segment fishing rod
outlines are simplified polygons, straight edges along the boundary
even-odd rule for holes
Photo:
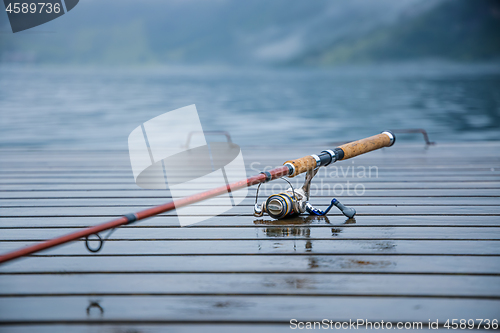
[[[308,203],[310,182],[320,167],[327,166],[339,160],[345,160],[380,148],[392,146],[396,140],[393,132],[385,131],[380,134],[345,144],[331,150],[325,150],[317,155],[309,155],[298,159],[286,161],[284,165],[237,182],[219,187],[134,213],[129,213],[111,221],[39,243],[4,254],[0,256],[0,264],[31,254],[73,241],[84,238],[88,249],[93,252],[99,251],[103,241],[98,233],[107,230],[113,231],[117,227],[133,223],[166,212],[246,187],[264,183],[283,177],[291,178],[306,172],[306,180],[302,189],[290,189],[277,195],[272,195],[261,205],[255,204],[254,215],[261,216],[266,212],[272,217],[279,219],[297,215],[306,211],[314,215],[325,215],[333,205],[337,206],[346,216],[351,217],[356,213],[352,208],[345,207],[334,198],[329,208],[324,213]],[[96,235],[101,242],[99,249],[93,250],[88,246],[88,236]]]

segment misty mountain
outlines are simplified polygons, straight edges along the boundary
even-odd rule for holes
[[[455,1],[443,1],[440,5],[418,15],[407,17],[403,16],[396,22],[389,26],[381,26],[367,33],[356,37],[350,36],[308,51],[291,62],[295,64],[327,65],[350,62],[364,62],[387,61],[405,59],[436,58],[466,61],[500,59],[500,1],[494,0]]]
[[[35,28],[14,34],[10,33],[6,13],[0,15],[0,61],[6,62],[19,61],[59,64],[206,64],[292,64],[327,65],[336,63],[370,59],[380,60],[398,49],[394,45],[405,41],[406,36],[416,39],[423,30],[430,14],[452,1],[386,0],[371,1],[359,0],[317,0],[313,1],[293,0],[253,1],[229,0],[145,0],[137,1],[115,0],[82,0],[71,12],[55,20]],[[419,52],[417,56],[432,56],[433,47],[429,46],[427,52]],[[400,52],[396,56],[404,58],[413,55],[410,48],[407,54]],[[476,2],[465,0],[454,0],[459,4]],[[440,29],[456,17],[446,19]],[[399,33],[402,29],[406,31],[406,35]]]

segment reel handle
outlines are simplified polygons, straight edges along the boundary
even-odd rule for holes
[[[325,166],[338,160],[345,160],[380,148],[392,146],[395,141],[395,137],[393,133],[389,131],[385,131],[380,134],[345,144],[331,150],[324,151],[319,155],[309,155],[298,159],[286,161],[283,165],[288,165],[291,170],[291,173],[288,177],[292,178],[300,174],[317,168],[321,166]]]

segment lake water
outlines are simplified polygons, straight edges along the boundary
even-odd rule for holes
[[[186,67],[180,68],[105,69],[99,68],[47,68],[7,66],[0,67],[0,147],[100,148],[127,149],[127,139],[130,132],[141,123],[170,110],[196,103],[204,130],[226,130],[232,135],[233,141],[241,145],[304,143],[320,143],[351,140],[375,134],[388,129],[425,128],[433,141],[500,140],[500,64],[465,65],[426,62],[422,63],[370,66],[342,67],[330,69],[246,69]],[[399,135],[401,141],[423,140],[419,135]]]

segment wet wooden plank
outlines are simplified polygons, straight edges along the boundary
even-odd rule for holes
[[[190,295],[227,293],[247,295],[264,294],[294,294],[301,295],[320,294],[334,296],[408,296],[451,297],[449,296],[500,299],[500,276],[407,275],[347,274],[289,274],[285,273],[267,274],[258,273],[236,274],[199,273],[159,274],[124,274],[36,275],[3,275],[0,280],[0,299],[25,296],[36,297],[59,296],[64,297],[75,295],[94,297],[116,295],[130,296],[135,295]]]
[[[347,227],[337,226],[315,227],[300,226],[290,227],[275,227],[257,226],[253,228],[238,228],[234,227],[216,228],[119,228],[109,237],[109,241],[147,240],[166,241],[191,240],[223,241],[234,240],[274,240],[287,239],[328,240],[335,241],[339,239],[366,240],[374,239],[379,240],[428,240],[437,239],[445,241],[450,240],[500,240],[500,227],[442,227],[438,226],[432,227]],[[41,241],[57,237],[69,231],[62,229],[1,229],[0,242],[15,241]]]
[[[498,161],[488,163],[481,163],[481,167],[475,166],[459,165],[444,165],[398,166],[391,165],[386,166],[377,164],[375,169],[371,169],[374,174],[377,170],[379,175],[387,177],[393,176],[396,178],[408,176],[417,177],[434,177],[438,176],[447,177],[485,177],[487,176],[498,177],[499,173]],[[55,167],[51,168],[21,168],[13,169],[0,167],[1,172],[0,179],[3,180],[16,179],[69,179],[76,178],[87,179],[91,178],[98,179],[116,179],[129,180],[134,178],[130,168],[90,169],[83,170],[72,168],[62,170]],[[320,173],[319,177],[323,177],[324,172],[329,176],[333,172],[343,176],[342,169],[348,179],[351,176],[352,168],[334,168],[331,166]],[[366,172],[370,171],[370,164],[355,164],[355,172],[359,171],[358,167],[365,167]],[[252,174],[260,170],[255,166],[246,169],[246,172]]]
[[[62,185],[53,183],[51,184],[47,183],[4,185],[0,186],[0,193],[4,192],[47,191],[100,191],[104,190],[111,191],[134,191],[141,190],[134,184],[117,184],[113,183],[103,184],[82,184],[70,182]],[[363,196],[367,190],[397,190],[401,188],[401,183],[395,182],[374,183],[360,180],[354,181],[333,181],[314,183],[310,186],[314,194],[331,195],[346,195],[348,190],[352,193],[351,195]],[[446,189],[460,190],[481,189],[500,189],[500,181],[476,182],[440,182],[437,180],[434,182],[407,182],[405,189],[410,190],[423,190]],[[269,196],[272,188],[273,192],[286,190],[290,185],[283,183],[280,190],[277,186],[272,186],[265,191]],[[254,196],[257,189],[251,188],[247,190]],[[292,186],[301,188],[302,181],[297,182]],[[207,189],[199,187],[199,192]],[[158,194],[162,191],[154,191]],[[213,187],[217,186],[214,182]],[[266,195],[266,193],[261,194]]]
[[[4,191],[0,192],[0,199],[10,199],[21,198],[26,199],[49,198],[106,198],[159,198],[170,199],[168,192],[159,190],[140,190],[142,189],[127,190],[111,191],[104,189],[102,190],[82,190],[78,191],[72,190],[58,190],[52,191],[48,190]],[[366,189],[363,193],[363,197],[465,197],[500,197],[500,189],[469,189],[462,191],[457,191],[457,189],[407,189],[403,187],[398,189],[388,189],[382,190]],[[340,189],[338,191],[316,196],[317,197],[325,197],[329,198],[336,196],[347,198],[351,196],[359,196],[354,193],[354,189],[351,188],[351,192],[347,192],[347,188],[343,193]],[[234,197],[246,197],[240,193],[235,192]],[[275,187],[280,191],[283,187]],[[362,188],[357,191],[362,191]]]
[[[367,227],[390,227],[423,226],[427,227],[442,226],[452,227],[467,226],[473,227],[500,226],[500,220],[497,216],[489,215],[456,216],[448,215],[421,215],[407,216],[403,219],[399,216],[357,216],[354,221],[337,213],[326,217],[302,216],[280,221],[273,220],[268,217],[259,218],[244,216],[221,216],[211,217],[194,225],[189,226],[189,228],[219,228],[229,227],[252,228],[256,226],[272,227],[288,226],[293,227],[299,225],[314,227],[329,227],[340,226],[346,228],[362,226]],[[75,216],[70,218],[58,216],[54,217],[4,217],[0,218],[0,230],[16,228],[80,228],[99,224],[110,219],[97,216]],[[158,216],[149,219],[143,220],[134,224],[122,227],[123,229],[132,228],[179,228],[177,216]]]
[[[424,155],[442,157],[460,155],[463,149],[470,149],[471,156],[498,156],[491,150],[499,146],[498,142],[492,141],[485,141],[481,142],[475,141],[465,141],[461,142],[441,142],[429,147],[422,143],[401,142],[391,147],[372,152],[366,157],[371,157],[394,153],[412,155],[420,154]],[[110,158],[115,155],[127,154],[129,152],[125,149],[121,150],[120,149],[112,150],[107,149],[97,150],[91,150],[79,148],[65,148],[23,149],[28,154],[44,156],[58,155],[69,156],[71,155],[85,159],[85,156],[100,156],[104,158]],[[304,144],[300,145],[244,146],[241,150],[247,150],[248,155],[261,157],[282,154],[288,155],[293,154],[297,155],[311,153],[311,150],[318,149],[318,145]],[[20,152],[18,148],[2,148],[2,153],[16,155]],[[339,144],[339,142],[333,143],[324,143],[323,146],[329,146]],[[346,140],[344,143],[350,141]]]
[[[380,163],[376,161],[361,163],[349,164],[338,162],[334,165],[330,166],[322,172],[329,174],[333,173],[346,174],[352,172],[353,167],[356,172],[364,167],[367,172],[371,166],[373,171],[377,171],[381,174],[389,176],[392,172],[395,176],[412,175],[419,176],[436,174],[441,175],[489,175],[498,176],[499,169],[498,162],[500,161],[496,160],[479,161],[475,164],[456,164],[456,161],[448,163],[425,164],[415,163],[409,163],[400,165],[392,163]],[[95,176],[122,177],[132,177],[133,175],[130,169],[130,165],[114,166],[97,165],[91,166],[68,166],[64,167],[64,163],[51,166],[47,166],[39,165],[38,167],[26,166],[22,166],[14,163],[9,166],[4,166],[0,165],[0,170],[7,175],[12,175],[20,177],[28,176],[58,176],[65,175],[70,176],[77,174],[83,177]],[[277,158],[269,161],[251,164],[246,166],[246,171],[252,174],[262,169],[270,169],[281,165],[282,161]]]
[[[61,321],[57,322],[45,321],[40,321],[28,323],[24,322],[11,322],[7,325],[0,322],[2,326],[2,332],[9,333],[30,332],[71,333],[106,332],[120,333],[135,332],[142,332],[153,333],[158,332],[187,333],[197,332],[218,333],[232,333],[237,332],[241,333],[268,332],[290,332],[290,322],[278,321],[273,322],[269,321],[224,321],[220,322],[214,321],[199,321],[195,322],[191,321],[145,320],[136,321],[130,320],[126,322],[98,319],[99,313],[97,309],[92,309],[90,314],[86,320]],[[442,328],[432,330],[432,332],[449,330],[441,327]],[[418,331],[430,331],[427,327]],[[367,330],[376,330],[367,328]]]
[[[37,199],[4,199],[0,201],[0,208],[4,209],[9,208],[20,208],[49,207],[53,208],[62,207],[80,208],[85,207],[127,207],[131,206],[140,207],[152,207],[166,202],[165,198],[108,198],[107,200],[88,198],[79,199],[77,198],[62,198],[58,199],[48,198],[39,198]],[[377,198],[360,196],[358,197],[348,197],[348,206],[364,206],[368,205],[373,206],[448,206],[498,206],[499,198],[495,197],[440,197],[439,200],[431,197],[409,197]],[[324,197],[314,197],[314,205],[321,206],[328,206],[331,202],[330,198]],[[248,196],[238,205],[254,207],[255,197]],[[263,194],[258,196],[263,200],[266,198]],[[343,199],[339,197],[339,200]]]
[[[322,178],[331,178],[335,177],[340,178],[359,177],[358,172],[365,172],[368,174],[389,177],[393,176],[398,178],[411,175],[417,177],[426,177],[441,176],[445,177],[466,176],[489,176],[498,177],[500,169],[498,165],[499,161],[481,164],[481,167],[469,167],[463,166],[459,168],[451,165],[437,165],[432,167],[427,165],[417,166],[413,165],[403,166],[372,164],[357,164],[329,166],[318,173],[317,177]],[[10,176],[17,180],[20,179],[69,179],[76,178],[87,179],[91,178],[100,179],[118,179],[129,180],[134,178],[129,166],[125,168],[115,169],[92,169],[75,171],[75,168],[64,170],[60,170],[56,168],[45,168],[27,169],[21,167],[17,169],[4,168],[0,167],[3,175],[0,179],[4,181],[11,179]],[[268,170],[280,165],[279,161],[277,164],[268,165],[260,163],[246,168],[247,173],[254,174],[263,169]],[[209,182],[212,177],[206,177],[205,181]]]
[[[166,323],[204,321],[246,322],[251,321],[259,322],[272,321],[285,324],[292,318],[303,320],[321,320],[325,318],[342,321],[352,319],[354,312],[356,317],[396,322],[411,315],[411,320],[421,321],[438,320],[442,322],[450,318],[498,318],[500,301],[494,300],[440,298],[422,298],[410,297],[406,298],[356,297],[270,296],[266,297],[218,296],[121,296],[108,296],[99,298],[98,302],[104,311],[103,317],[97,315],[96,320],[102,322],[111,321],[127,323],[154,322]],[[85,321],[89,319],[86,310],[90,303],[88,297],[31,297],[9,298],[7,303],[2,304],[0,314],[0,323],[16,321],[48,322]]]
[[[297,254],[347,255],[355,254],[370,255],[420,255],[424,256],[441,255],[471,255],[494,256],[500,255],[500,241],[483,241],[479,243],[470,241],[410,240],[361,240],[339,239],[334,241],[328,240],[316,240],[312,242],[307,240],[292,240],[284,238],[277,241],[257,241],[249,240],[227,241],[177,241],[173,242],[148,240],[149,241],[108,241],[98,255],[92,254],[92,256],[144,256],[197,255],[205,256],[218,255],[279,255],[288,254],[293,255]],[[76,241],[63,246],[50,249],[40,253],[39,256],[66,256],[70,258],[74,256],[87,256],[91,255],[86,249],[83,241]],[[33,244],[36,242],[0,242],[0,250],[4,252],[9,251]]]
[[[335,256],[318,254],[313,256],[249,256],[245,257],[233,256],[213,256],[209,258],[205,256],[181,256],[131,257],[88,256],[76,257],[30,257],[0,266],[0,274],[36,272],[61,272],[75,274],[88,273],[92,272],[105,274],[127,272],[134,273],[141,272],[162,273],[185,272],[269,272],[313,273],[390,274],[425,274],[480,275],[500,275],[500,256],[377,256],[352,255],[346,256],[340,254]],[[207,246],[213,247],[218,245],[214,243]]]
[[[455,206],[448,208],[441,206],[374,206],[368,205],[366,206],[357,206],[357,212],[356,216],[360,217],[374,215],[400,216],[419,215],[425,216],[430,215],[440,215],[459,216],[463,215],[482,216],[500,216],[500,206],[488,206],[487,208],[480,206]],[[66,207],[60,207],[54,208],[50,207],[20,208],[3,208],[0,218],[0,226],[2,218],[17,217],[66,217],[70,218],[79,216],[116,217],[123,215],[129,212],[139,211],[146,208],[130,205],[125,212],[123,207],[93,207],[86,209]],[[228,210],[218,216],[235,216],[233,215],[248,216],[251,220],[253,217],[253,212],[252,207],[246,206],[237,206],[235,207],[227,206]],[[336,210],[330,214],[330,217],[339,216],[343,216],[340,211]],[[159,214],[159,216],[171,216],[176,215],[175,211]],[[209,213],[211,206],[201,204],[195,206],[205,207]],[[348,199],[344,199],[343,202],[347,205]],[[325,206],[318,207],[325,209]]]
[[[51,322],[43,321],[26,323],[26,321],[18,322],[9,321],[8,325],[4,322],[0,322],[3,333],[17,333],[32,332],[43,333],[47,332],[52,333],[65,333],[70,332],[74,333],[103,332],[123,333],[130,332],[144,332],[153,333],[157,332],[188,333],[200,331],[211,333],[232,333],[236,332],[245,333],[253,333],[258,330],[262,332],[289,332],[290,328],[289,324],[283,323],[256,323],[251,321],[238,323],[198,323],[186,322],[181,324],[172,322],[167,322],[161,323],[150,321],[142,320],[138,323],[129,322],[125,323],[119,322],[102,321],[97,319],[100,313],[98,309],[92,308],[87,318],[83,321],[67,321]]]

